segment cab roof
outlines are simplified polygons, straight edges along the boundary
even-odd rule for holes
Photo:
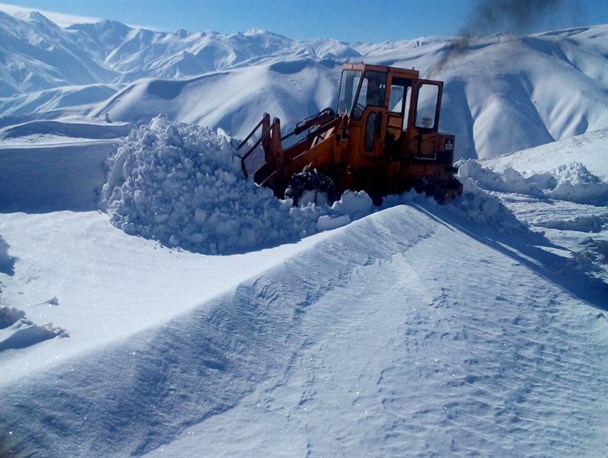
[[[401,77],[411,79],[419,79],[419,71],[414,69],[405,69],[397,67],[384,66],[378,65],[374,65],[362,63],[356,63],[354,64],[343,64],[342,70],[355,70],[364,71],[368,70],[381,72],[386,73],[390,73],[397,77]]]

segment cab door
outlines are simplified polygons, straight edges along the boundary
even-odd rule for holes
[[[407,137],[411,107],[413,79],[392,74],[389,79],[388,86],[388,95],[387,116],[388,116],[385,139],[385,150],[389,156],[396,156],[403,153],[402,144]]]
[[[385,137],[385,131],[384,112],[385,110],[374,107],[370,107],[366,112],[363,125],[364,126],[363,133],[363,150],[365,154],[376,157],[382,154],[384,149]]]
[[[387,75],[383,72],[367,70],[364,74],[359,89],[356,102],[353,108],[352,119],[358,124],[360,121],[361,137],[360,150],[365,156],[377,157],[383,154],[384,149],[387,120],[385,103],[386,97],[386,85]]]
[[[431,159],[435,152],[435,141],[439,126],[439,119],[443,86],[441,82],[420,79],[416,85],[413,116],[410,122],[412,130],[410,138],[409,150],[418,155]]]

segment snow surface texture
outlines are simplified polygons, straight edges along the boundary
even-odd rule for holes
[[[42,326],[37,325],[25,317],[26,313],[22,310],[12,307],[0,305],[0,352],[10,349],[18,349],[28,347],[36,344],[45,340],[60,336],[67,337],[66,331],[49,323]],[[0,273],[11,276],[15,273],[14,267],[16,259],[9,252],[9,246],[5,240],[0,235]],[[39,305],[58,305],[58,299],[55,297]],[[0,283],[0,294],[2,291],[2,283]]]
[[[242,139],[266,111],[279,118],[287,129],[310,115],[335,104],[341,65],[345,62],[364,62],[420,69],[421,76],[445,81],[441,130],[457,135],[456,154],[459,158],[489,158],[608,127],[608,25],[521,36],[506,34],[468,39],[466,49],[453,52],[462,39],[431,37],[375,44],[341,43],[331,39],[300,41],[258,30],[229,35],[212,32],[155,32],[110,21],[61,28],[40,14],[11,16],[0,12],[0,51],[6,58],[0,62],[2,126],[43,119],[63,119],[68,116],[146,124],[160,113],[167,113],[170,119],[224,130]]]

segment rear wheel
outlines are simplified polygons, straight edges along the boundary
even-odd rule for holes
[[[292,198],[294,206],[305,206],[311,203],[318,205],[326,204],[330,205],[337,200],[338,196],[334,183],[327,175],[319,172],[315,169],[301,172],[293,175],[290,179],[284,194],[285,198]]]

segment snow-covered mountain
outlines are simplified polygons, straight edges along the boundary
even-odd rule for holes
[[[107,73],[87,75],[89,82],[105,83],[116,82],[130,82],[144,77],[167,78],[181,78],[253,63],[271,57],[307,57],[319,60],[328,57],[362,57],[356,51],[346,44],[330,39],[321,39],[301,42],[258,29],[236,34],[222,34],[215,32],[199,32],[195,33],[179,30],[173,33],[156,32],[139,28],[132,28],[114,21],[104,21],[93,24],[78,24],[62,29],[39,13],[31,13],[28,20],[19,19],[0,12],[2,27],[2,45],[9,84],[2,88],[2,96],[20,93],[28,93],[51,87],[79,84],[73,78],[86,75],[74,75],[74,62],[69,66],[60,59],[50,62],[49,53],[58,50],[68,50],[72,58],[85,68],[93,61],[105,69]],[[38,65],[48,68],[49,72],[39,75]],[[37,73],[39,86],[30,85],[32,78]],[[26,61],[30,68],[23,68]]]
[[[16,94],[30,93],[56,87],[93,84],[114,80],[117,74],[106,66],[87,51],[82,49],[69,33],[39,13],[31,13],[29,21],[19,20],[0,11],[0,36],[2,63],[1,69],[2,85],[0,89],[0,95],[4,97]]]
[[[70,457],[163,456],[195,457],[512,456],[605,457],[608,453],[608,170],[608,25],[523,36],[502,35],[458,40],[435,38],[375,44],[347,44],[328,39],[299,42],[258,30],[236,34],[143,31],[108,21],[60,28],[37,13],[25,20],[0,15],[0,68],[2,79],[0,146],[0,456]],[[290,124],[334,102],[341,63],[350,59],[419,68],[423,75],[446,80],[442,129],[456,133],[463,195],[445,206],[413,192],[388,197],[377,207],[365,192],[346,192],[336,203],[295,207],[243,178],[233,156],[237,142],[267,110]]]
[[[166,33],[133,28],[109,20],[93,24],[78,24],[62,29],[38,13],[33,13],[29,20],[17,19],[0,12],[0,54],[2,125],[40,118],[60,118],[68,115],[103,119],[107,113],[112,120],[135,123],[147,123],[159,113],[166,113],[174,120],[221,128],[238,137],[244,137],[265,111],[281,118],[287,128],[308,116],[335,103],[341,63],[357,61],[418,68],[423,76],[444,80],[446,84],[441,128],[457,136],[456,156],[485,158],[530,147],[608,127],[608,26],[574,29],[528,36],[501,35],[468,39],[464,47],[459,39],[430,38],[374,44],[344,43],[329,39],[299,41],[260,30],[234,34],[177,31]]]

